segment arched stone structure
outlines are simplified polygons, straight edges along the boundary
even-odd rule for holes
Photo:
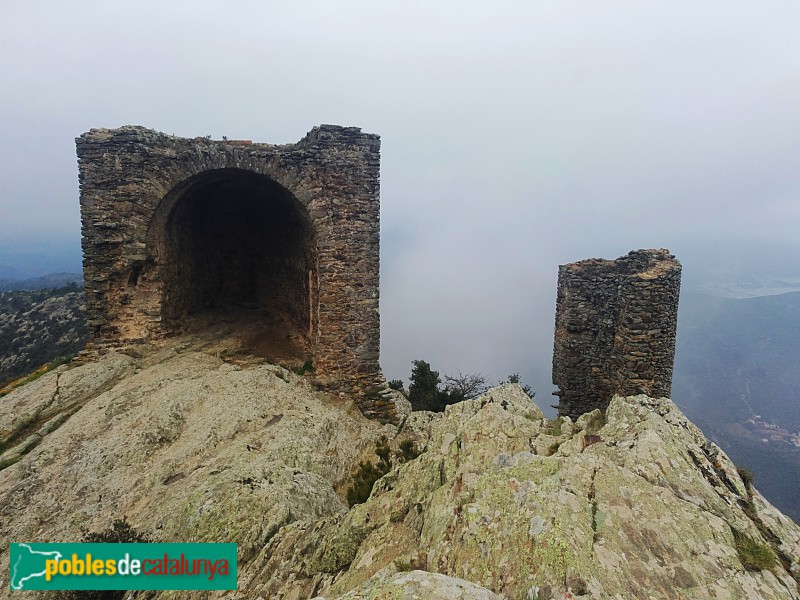
[[[261,321],[269,321],[291,329],[305,338],[302,345],[307,348],[316,328],[317,300],[313,294],[315,282],[318,278],[314,229],[305,209],[290,192],[266,176],[240,169],[216,169],[193,176],[166,195],[152,219],[149,236],[151,253],[160,269],[159,278],[164,284],[161,308],[162,323],[173,329],[181,329],[192,315],[213,310],[254,310]],[[139,268],[130,277],[142,277]]]
[[[379,137],[356,129],[324,125],[315,128],[296,144],[274,145],[237,141],[181,138],[134,126],[112,129],[93,129],[76,140],[79,168],[85,280],[91,344],[100,348],[116,347],[144,340],[155,340],[188,328],[207,311],[242,311],[271,326],[286,328],[299,350],[312,358],[319,381],[335,386],[343,382],[351,388],[373,387],[379,380]],[[382,415],[386,407],[366,404],[363,412]]]

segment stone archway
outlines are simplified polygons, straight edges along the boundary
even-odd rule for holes
[[[173,331],[197,329],[221,319],[247,328],[251,342],[272,357],[288,353],[299,357],[309,353],[315,327],[314,289],[317,278],[315,232],[305,208],[288,190],[269,177],[241,169],[217,169],[200,173],[182,182],[165,196],[151,223],[150,238],[163,285],[161,314],[164,326]]]
[[[203,314],[238,310],[247,317],[248,327],[282,326],[313,362],[317,381],[330,389],[373,390],[382,380],[379,364],[380,328],[379,305],[379,137],[356,128],[321,125],[294,144],[277,145],[238,140],[175,137],[137,126],[91,130],[76,139],[79,168],[85,285],[91,346],[99,350],[158,340],[201,324]],[[365,414],[386,417],[393,409],[373,396],[361,396],[360,407]]]

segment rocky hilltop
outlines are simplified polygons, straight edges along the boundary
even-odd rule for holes
[[[322,394],[305,378],[265,362],[184,340],[168,347],[109,354],[92,363],[64,365],[0,399],[0,589],[7,590],[9,541],[69,541],[106,528],[121,517],[154,541],[231,541],[239,543],[239,590],[216,597],[301,599],[436,598],[543,600],[548,598],[767,599],[800,598],[800,527],[771,506],[735,467],[669,400],[638,396],[613,399],[604,416],[597,410],[578,419],[548,420],[515,383],[495,388],[479,398],[448,407],[444,413],[410,412],[400,397],[397,402],[402,419],[398,425],[367,421],[347,397]],[[391,469],[376,485],[368,501],[348,509],[344,493],[360,461],[374,459],[375,440],[385,435],[394,451],[410,440],[422,454]]]
[[[84,347],[88,334],[85,319],[85,299],[83,290],[75,285],[68,285],[60,288],[41,290],[18,289],[14,291],[0,292],[0,388],[16,378],[26,374],[59,357],[71,357]]]

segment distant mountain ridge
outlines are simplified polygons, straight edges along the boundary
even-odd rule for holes
[[[81,287],[83,286],[83,275],[79,273],[52,273],[45,275],[29,278],[0,277],[0,292],[18,290],[36,290],[56,288],[60,288],[73,283]]]

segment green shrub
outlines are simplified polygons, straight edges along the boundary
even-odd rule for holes
[[[381,472],[372,462],[359,462],[359,467],[354,476],[352,485],[347,490],[347,499],[349,507],[365,502],[369,497],[375,482],[386,473]]]
[[[519,372],[514,372],[507,377],[506,383],[516,383],[520,385],[525,393],[532,399],[535,397],[535,393],[531,387],[526,384],[522,384]]]
[[[403,381],[398,379],[395,379],[388,382],[388,384],[389,388],[395,390],[400,391],[404,389],[404,385]]]
[[[749,469],[741,466],[737,466],[737,471],[745,486],[749,490],[752,486],[754,481],[754,477],[753,472]]]
[[[399,451],[397,457],[400,463],[407,462],[416,458],[420,455],[420,451],[417,450],[412,440],[407,439],[402,441],[399,446]]]
[[[312,373],[314,372],[313,362],[309,357],[300,368],[292,368],[291,370],[296,374],[302,376],[309,372]]]
[[[353,483],[346,491],[349,508],[364,502],[369,498],[375,482],[388,472],[391,468],[390,448],[386,437],[383,436],[375,441],[375,452],[379,459],[376,465],[370,462],[360,462],[357,470],[353,477]]]
[[[117,519],[113,521],[110,527],[100,532],[91,532],[84,535],[84,542],[93,543],[146,543],[150,542],[149,536],[138,531],[128,523],[126,516],[121,519]]]
[[[398,572],[407,572],[413,570],[413,564],[410,560],[402,559],[396,559],[394,562],[396,568]]]
[[[546,420],[546,427],[542,430],[546,435],[557,436],[562,435],[561,427],[564,421],[562,417],[558,417],[557,419],[553,420]]]
[[[85,533],[83,537],[83,542],[96,543],[146,543],[151,541],[149,536],[138,531],[129,524],[126,517],[113,521],[110,527],[102,531]],[[52,592],[52,598],[59,600],[123,600],[126,590],[90,590],[78,591],[69,590]]]
[[[391,467],[391,452],[388,440],[386,436],[381,436],[375,443],[375,453],[379,459],[379,468],[383,469],[386,473]]]
[[[547,450],[547,456],[551,456],[555,454],[558,450],[561,442],[557,441],[556,441],[552,443],[551,443]]]
[[[733,534],[737,553],[742,564],[747,570],[752,571],[768,570],[774,568],[777,564],[777,559],[774,552],[770,546],[758,541],[743,533],[733,529]]]

